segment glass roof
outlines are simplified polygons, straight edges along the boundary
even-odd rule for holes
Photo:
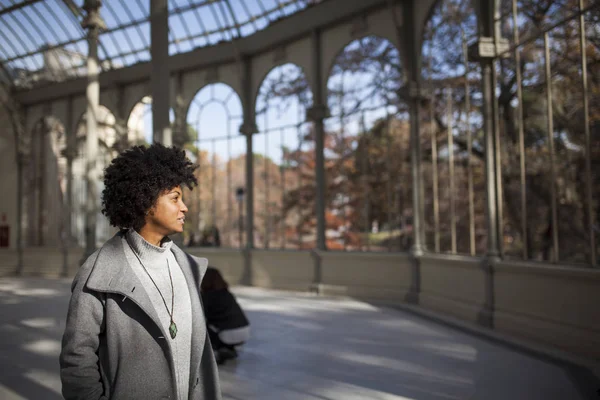
[[[20,87],[30,87],[45,83],[60,81],[85,75],[87,49],[86,32],[80,27],[84,12],[82,8],[84,0],[0,0],[0,79],[7,80]],[[172,55],[250,35],[265,28],[271,23],[295,13],[324,0],[168,0],[169,12],[169,54]],[[100,35],[99,56],[102,71],[119,68],[150,60],[150,29],[149,16],[150,0],[102,0],[101,15],[107,27]]]

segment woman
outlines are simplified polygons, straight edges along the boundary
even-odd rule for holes
[[[228,284],[217,269],[209,266],[201,285],[201,294],[203,303],[208,331],[218,364],[222,364],[228,359],[237,357],[237,353],[235,347],[244,343],[248,340],[250,333],[249,323],[243,311],[233,295],[228,289]]]
[[[65,399],[81,399],[124,400],[145,399],[210,400],[221,399],[217,369],[207,332],[200,299],[199,288],[207,267],[207,260],[187,255],[169,239],[169,235],[182,232],[187,210],[182,198],[182,185],[191,188],[197,184],[192,163],[187,159],[183,150],[155,144],[149,147],[134,147],[115,158],[105,172],[102,211],[112,225],[122,229],[86,260],[74,279],[60,357],[62,391]]]

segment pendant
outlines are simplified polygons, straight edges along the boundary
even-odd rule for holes
[[[173,320],[171,323],[169,327],[169,331],[172,338],[173,339],[175,339],[177,332],[177,327]]]

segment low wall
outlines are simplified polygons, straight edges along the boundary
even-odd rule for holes
[[[419,305],[425,308],[462,319],[471,322],[477,322],[477,317],[484,304],[485,298],[485,274],[482,268],[482,261],[478,258],[447,255],[427,255],[420,258],[420,284]]]
[[[207,248],[187,248],[186,251],[195,256],[207,258],[210,266],[217,267],[228,283],[232,285],[237,285],[242,284],[244,271],[244,255],[242,251],[233,249]]]
[[[351,296],[363,300],[388,303],[403,302],[408,292],[411,281],[411,260],[409,255],[400,253],[367,253],[335,252],[315,252],[320,259],[321,278],[318,287],[320,292],[326,294],[337,294]]]
[[[494,284],[495,307],[494,318],[496,331],[551,345],[575,354],[600,359],[600,270],[577,267],[550,266],[530,263],[501,262],[495,267]]]
[[[0,276],[10,276],[14,275],[17,269],[18,257],[16,250],[8,249],[0,249]]]
[[[64,276],[73,277],[81,264],[82,259],[84,252],[82,248],[70,248],[66,254],[54,247],[30,247],[23,249],[22,255],[22,274],[26,276],[55,277],[59,277]],[[16,274],[18,262],[18,255],[17,251],[12,249],[8,250],[0,250],[0,276],[12,276]],[[66,272],[65,269],[65,261],[66,263]]]
[[[314,276],[314,266],[310,252],[304,251],[255,250],[251,252],[251,279],[252,285],[261,287],[291,290],[307,291],[313,282]]]

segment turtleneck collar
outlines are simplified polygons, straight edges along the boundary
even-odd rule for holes
[[[125,234],[126,239],[132,249],[140,258],[144,264],[152,264],[158,261],[163,261],[168,253],[173,243],[172,240],[167,237],[163,240],[160,247],[155,246],[144,239],[139,233],[132,229],[129,229]]]

